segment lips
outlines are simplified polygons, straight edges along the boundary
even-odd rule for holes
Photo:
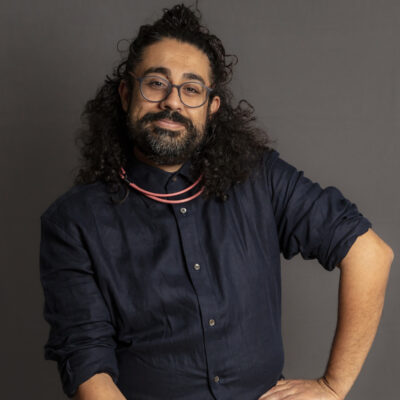
[[[156,124],[162,127],[173,129],[179,129],[183,127],[184,126],[182,123],[171,121],[173,120],[166,119],[163,119],[155,121]]]

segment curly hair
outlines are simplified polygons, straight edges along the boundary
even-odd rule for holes
[[[129,192],[129,186],[119,176],[120,167],[125,167],[128,161],[128,152],[133,151],[132,142],[128,135],[126,123],[126,114],[122,107],[118,89],[121,79],[126,81],[130,92],[134,84],[129,73],[140,63],[145,48],[165,38],[171,38],[194,45],[208,56],[211,68],[211,81],[214,88],[209,101],[215,96],[220,96],[220,107],[210,120],[204,141],[191,157],[191,176],[198,177],[202,172],[204,189],[202,196],[207,199],[213,196],[220,201],[225,201],[230,187],[246,180],[261,160],[263,153],[269,149],[270,140],[266,132],[255,126],[254,108],[245,100],[240,100],[235,108],[232,104],[233,95],[227,84],[231,81],[233,65],[237,63],[237,56],[227,55],[220,39],[200,23],[201,16],[197,6],[195,11],[181,3],[169,9],[163,9],[163,16],[151,25],[144,25],[140,27],[137,37],[130,43],[128,54],[106,79],[94,97],[86,103],[82,115],[83,126],[75,141],[80,144],[81,158],[74,184],[87,184],[101,180],[107,184],[107,191],[118,194],[121,189],[125,189],[125,196],[119,201],[124,201]]]

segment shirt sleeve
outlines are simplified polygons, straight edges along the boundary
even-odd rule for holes
[[[44,317],[50,325],[50,331],[48,340],[44,347],[46,360],[56,360],[64,391],[68,397],[72,397],[80,384],[95,374],[101,372],[108,372],[116,383],[118,376],[118,369],[115,352],[114,328],[110,321],[110,314],[96,281],[90,258],[81,241],[64,230],[54,222],[42,216],[41,221],[40,266],[40,278],[44,293],[45,300],[44,309]]]
[[[297,254],[300,253],[304,259],[316,259],[326,270],[331,271],[343,259],[358,236],[364,233],[372,226],[371,222],[359,212],[357,206],[344,196],[338,188],[331,186],[323,188],[317,183],[304,176],[304,172],[298,170],[280,157],[277,151],[273,150],[267,161],[267,176],[271,199],[277,227],[281,252],[286,259],[290,259]]]

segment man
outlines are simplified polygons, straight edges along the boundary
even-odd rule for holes
[[[46,301],[44,314],[51,327],[45,357],[57,361],[65,393],[78,400],[223,399],[263,400],[344,399],[357,377],[374,338],[382,310],[386,285],[393,254],[389,246],[372,231],[371,224],[336,187],[322,188],[279,157],[279,153],[269,147],[268,137],[254,126],[252,110],[240,104],[234,109],[228,87],[232,67],[218,38],[210,34],[191,10],[178,4],[152,25],[142,26],[137,37],[130,45],[129,54],[86,107],[87,129],[81,133],[83,162],[74,187],[54,202],[42,215],[41,276]],[[288,259],[299,253],[306,259],[316,258],[328,271],[337,266],[341,269],[338,324],[327,369],[316,380],[282,379],[283,355],[280,321],[280,252]]]

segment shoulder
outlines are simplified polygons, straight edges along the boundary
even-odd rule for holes
[[[278,150],[268,147],[264,152],[262,156],[261,163],[261,168],[264,174],[268,175],[269,177],[273,174],[278,174],[284,172],[289,172],[296,168],[288,162],[283,158]]]
[[[273,148],[270,147],[266,149],[263,155],[263,162],[265,166],[268,166],[273,163],[278,159],[280,158],[280,152]]]
[[[264,185],[266,184],[270,188],[276,185],[282,185],[293,177],[294,174],[303,174],[303,171],[298,171],[297,168],[282,158],[280,152],[272,148],[267,148],[263,154],[261,161],[260,169],[257,171],[261,173],[261,179]],[[260,176],[257,173],[256,176]]]
[[[280,152],[275,149],[271,148],[265,152],[263,156],[263,165],[266,173],[270,175],[272,174],[292,172],[297,168],[294,166],[281,156]]]
[[[40,216],[42,220],[49,220],[61,224],[67,220],[78,222],[82,222],[88,218],[94,208],[107,206],[107,205],[111,206],[110,194],[106,191],[106,186],[102,181],[89,184],[83,184],[75,185],[57,197],[44,211]]]

